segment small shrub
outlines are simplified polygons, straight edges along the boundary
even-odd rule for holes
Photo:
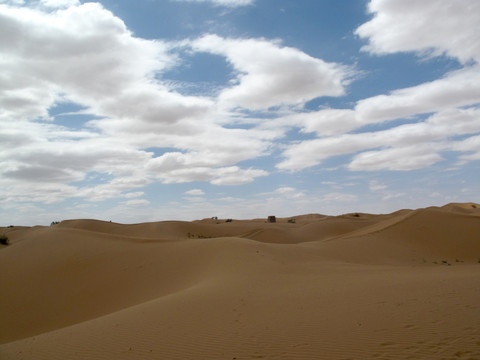
[[[0,244],[5,245],[9,245],[9,241],[8,236],[4,235],[6,234],[1,234],[3,235],[0,235]]]
[[[51,222],[50,226],[52,226],[60,223],[58,222],[60,221],[54,221],[52,222]]]
[[[472,205],[473,208],[477,208],[477,205],[473,204]]]
[[[199,234],[198,237],[200,239],[208,239],[213,238],[212,236],[208,236]]]
[[[234,220],[230,219],[227,219],[226,222],[232,222]]]
[[[296,223],[296,220],[294,219],[290,219],[289,218],[288,223],[292,223],[292,224]]]

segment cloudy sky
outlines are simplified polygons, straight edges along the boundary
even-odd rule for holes
[[[128,223],[172,219],[190,220],[208,217],[245,218],[321,213],[331,215],[356,211],[379,213],[455,202],[480,201],[480,8],[479,0],[301,0],[102,0],[94,3],[77,0],[0,0],[0,225],[35,225],[71,218],[94,218]]]

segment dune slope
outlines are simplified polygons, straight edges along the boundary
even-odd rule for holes
[[[70,220],[51,227],[17,227],[0,229],[10,237],[11,245],[0,248],[0,359],[372,359],[478,359],[480,355],[480,214],[476,204],[450,204],[443,207],[401,211],[385,215],[351,214],[335,217],[317,215],[299,216],[269,223],[262,219],[247,221],[204,220],[192,222],[165,222],[125,225],[93,220]]]

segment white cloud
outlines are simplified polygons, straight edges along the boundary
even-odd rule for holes
[[[369,182],[369,188],[370,190],[376,192],[374,191],[379,191],[387,189],[387,187],[385,184],[381,183],[380,182],[376,180],[373,180]]]
[[[393,199],[401,198],[406,196],[408,194],[404,193],[401,193],[401,192],[399,193],[390,193],[382,197],[382,200],[385,201]]]
[[[184,194],[188,195],[199,196],[205,195],[204,191],[203,191],[200,189],[191,189],[193,190],[186,191]]]
[[[280,187],[278,188],[274,191],[275,193],[290,199],[297,199],[302,198],[306,195],[305,194],[304,192],[292,187],[284,186],[285,187]]]
[[[186,182],[197,181],[209,181],[213,184],[222,185],[234,185],[246,183],[253,181],[255,177],[264,176],[268,175],[267,171],[252,169],[242,169],[237,166],[221,166],[228,165],[231,161],[228,153],[222,153],[220,148],[210,151],[186,153],[186,154],[177,152],[173,153],[166,153],[159,157],[154,158],[149,161],[146,168],[148,171],[154,173],[157,178],[166,183]]]
[[[242,169],[237,166],[230,166],[232,167],[227,167],[216,169],[216,171],[213,171],[214,177],[211,183],[217,185],[237,185],[249,183],[253,181],[256,177],[267,176],[268,172],[263,170],[250,168],[248,169]]]
[[[353,109],[322,108],[314,112],[302,107],[310,100],[324,96],[343,96],[356,70],[351,67],[318,59],[276,40],[223,38],[215,34],[173,43],[135,38],[123,21],[97,3],[81,3],[76,0],[44,0],[25,2],[20,0],[0,1],[0,65],[2,76],[0,84],[0,197],[2,204],[29,202],[57,203],[67,198],[79,198],[91,201],[119,198],[123,207],[149,205],[140,189],[153,182],[174,183],[204,181],[217,185],[243,185],[269,173],[264,170],[237,164],[283,150],[284,160],[276,167],[293,171],[316,165],[330,157],[348,155],[345,167],[354,171],[419,169],[441,161],[447,151],[458,152],[459,165],[480,159],[479,140],[480,67],[478,63],[478,3],[460,0],[450,10],[451,20],[430,1],[372,1],[373,20],[358,29],[357,34],[369,42],[365,49],[375,55],[410,50],[429,57],[444,54],[455,57],[464,65],[463,69],[451,72],[436,80],[358,101]],[[206,52],[224,57],[234,68],[229,86],[205,96],[184,96],[163,76],[177,65],[185,52]],[[310,199],[300,190],[285,185],[269,193],[269,203],[242,201],[247,205],[268,211],[293,202],[302,213],[307,200],[312,204],[357,201],[356,195],[336,193]],[[60,126],[50,112],[55,105],[78,104],[92,119],[78,131]],[[319,138],[282,145],[278,142],[292,127]],[[209,0],[213,4],[232,7],[253,4],[250,0]],[[189,202],[202,201],[203,190],[193,189],[185,193]],[[394,128],[378,130],[362,126],[396,120]],[[269,119],[247,115],[248,110],[268,110]],[[380,191],[384,185],[371,183],[371,190]],[[406,117],[411,124],[398,125]],[[223,201],[236,200],[224,195]],[[247,215],[250,210],[237,209]],[[446,30],[438,29],[443,22]]]
[[[368,43],[363,49],[376,54],[389,54],[399,52],[417,52],[421,55],[436,56],[443,54],[459,59],[462,63],[466,63],[474,58],[477,62],[480,58],[480,42],[478,34],[480,33],[480,3],[476,0],[458,0],[454,2],[447,0],[424,0],[420,1],[412,0],[371,0],[368,6],[369,11],[374,14],[373,19],[359,27],[356,32],[360,37],[368,39]]]
[[[358,200],[358,196],[353,194],[339,193],[328,193],[321,198],[321,201],[326,202],[355,202]]]
[[[80,5],[80,1],[78,0],[40,0],[40,4],[47,7],[52,8],[60,8],[74,6]]]
[[[334,137],[330,137],[303,141],[289,146],[283,153],[285,160],[276,165],[281,170],[297,171],[309,167],[317,165],[323,160],[333,156],[352,153],[359,151],[372,145],[370,141],[365,136],[351,135],[346,134]]]
[[[59,101],[71,101],[89,108],[91,113],[111,119],[127,120],[133,116],[145,123],[154,119],[167,123],[173,122],[202,110],[201,100],[189,102],[177,94],[171,93],[159,83],[152,83],[152,75],[164,70],[173,64],[174,58],[167,53],[167,46],[157,41],[148,41],[133,37],[122,21],[96,3],[87,3],[50,13],[28,8],[0,7],[0,30],[4,35],[1,40],[2,56],[0,62],[3,73],[8,74],[0,89],[1,119],[34,119],[39,117],[48,118],[48,109]]]
[[[355,119],[355,111],[350,109],[336,109],[326,108],[318,111],[304,112],[292,114],[275,120],[275,123],[284,123],[301,127],[302,131],[306,133],[314,132],[319,136],[325,136],[338,135],[352,130],[362,125]]]
[[[462,164],[478,159],[478,153],[469,147],[463,147],[458,144],[453,148],[453,137],[472,135],[480,132],[479,112],[480,88],[480,3],[474,0],[460,0],[454,4],[449,1],[373,0],[369,4],[369,9],[374,15],[373,19],[359,27],[355,33],[369,41],[364,50],[380,55],[409,51],[424,56],[439,56],[443,54],[456,58],[464,65],[462,69],[450,72],[438,79],[407,88],[394,90],[390,93],[359,100],[353,109],[324,109],[314,112],[290,115],[285,118],[306,132],[315,132],[320,138],[290,144],[284,151],[284,160],[277,164],[278,169],[296,171],[316,165],[333,156],[352,154],[353,159],[347,168],[354,171],[373,170],[414,170],[430,166],[442,160],[442,152],[453,150],[471,152],[460,156]],[[360,132],[362,126],[400,119],[416,123],[396,126],[387,130]],[[423,122],[420,115],[432,114]],[[349,132],[357,130],[355,134]]]
[[[435,112],[450,108],[476,104],[480,102],[480,65],[476,65],[467,68],[449,73],[444,77],[434,81],[421,84],[413,87],[396,90],[387,95],[380,95],[362,100],[358,102],[355,108],[355,116],[359,124],[379,123],[385,121],[399,118],[408,117],[418,114]]]
[[[146,194],[143,192],[129,192],[124,195],[124,197],[130,199],[140,197]]]
[[[0,62],[5,79],[0,86],[0,123],[5,124],[2,141],[13,145],[0,153],[5,189],[14,189],[17,181],[29,182],[34,177],[45,185],[36,184],[30,187],[30,192],[45,191],[46,186],[53,191],[48,201],[58,201],[64,197],[78,196],[97,201],[117,196],[154,181],[169,183],[197,181],[207,181],[217,185],[245,184],[268,174],[265,170],[235,166],[238,162],[269,154],[272,140],[283,135],[287,128],[280,129],[254,127],[248,130],[225,128],[220,125],[238,120],[222,110],[226,107],[262,108],[285,105],[300,105],[312,98],[325,95],[337,96],[343,94],[351,72],[347,67],[313,58],[302,52],[265,39],[233,40],[211,35],[186,43],[196,51],[205,51],[225,56],[238,72],[235,82],[216,99],[181,95],[161,81],[161,74],[176,64],[177,56],[170,50],[177,45],[135,38],[121,20],[97,3],[81,4],[74,0],[41,0],[42,7],[0,6],[0,31],[5,35],[0,39],[2,55]],[[96,116],[83,131],[71,131],[56,125],[48,112],[55,104],[74,102],[86,108],[83,112]],[[60,186],[55,185],[84,181],[91,172],[111,175],[108,180],[90,185]],[[170,151],[156,157],[145,148],[177,148],[177,152]],[[265,88],[265,80],[273,82]],[[38,119],[51,122],[31,122]],[[232,6],[241,2],[229,2]]]
[[[225,56],[238,73],[236,80],[230,88],[224,90],[220,93],[219,100],[222,105],[228,108],[242,107],[249,109],[267,109],[271,107],[286,105],[303,105],[306,101],[323,96],[339,96],[345,94],[345,86],[353,74],[353,70],[343,65],[335,63],[328,63],[320,59],[314,58],[297,49],[282,46],[278,42],[261,39],[227,39],[214,35],[207,35],[192,42],[191,45],[195,51],[203,51]]]
[[[187,196],[189,197],[184,197],[183,199],[189,202],[194,203],[200,203],[205,202],[206,199],[200,196]]]
[[[0,8],[0,31],[7,36],[2,37],[2,69],[8,76],[1,89],[1,105],[3,117],[19,117],[33,119],[37,117],[48,117],[48,109],[57,102],[66,100],[80,104],[88,108],[91,113],[107,119],[91,123],[103,131],[111,133],[126,128],[131,128],[134,121],[139,129],[146,128],[153,123],[167,126],[183,119],[205,114],[212,104],[206,99],[186,97],[171,91],[161,83],[153,80],[153,76],[174,65],[176,57],[169,53],[169,46],[159,41],[149,41],[133,37],[122,21],[96,3],[87,3],[51,13],[27,8]]]
[[[244,200],[244,199],[232,197],[224,197],[219,199],[220,201],[231,202],[239,202]]]
[[[126,205],[131,206],[140,206],[149,205],[150,203],[148,200],[144,199],[131,199],[133,200],[129,200],[123,203]]]
[[[402,125],[385,130],[373,132],[340,135],[310,140],[291,145],[283,153],[285,160],[276,165],[279,169],[294,171],[313,166],[332,156],[351,154],[370,149],[379,149],[357,154],[349,166],[350,170],[378,170],[382,169],[397,170],[411,170],[423,168],[442,160],[441,151],[450,150],[450,145],[445,141],[454,136],[480,132],[480,123],[478,119],[480,115],[480,108],[474,107],[463,109],[450,109],[436,113],[423,122]]]
[[[140,188],[152,182],[151,180],[146,177],[144,173],[140,172],[133,172],[130,174],[125,174],[122,176],[118,176],[107,182],[92,186],[85,186],[76,188],[74,197],[82,197],[90,201],[102,201],[104,200],[123,196],[125,191],[130,191],[131,189]],[[64,196],[68,198],[69,196]]]
[[[38,202],[48,204],[58,203],[66,198],[73,198],[78,196],[78,190],[75,186],[67,185],[62,183],[30,182],[32,183],[20,182],[14,180],[1,178],[0,181],[0,198],[4,204],[11,204],[27,202],[30,203]]]
[[[409,147],[391,148],[374,151],[367,151],[354,156],[353,161],[348,165],[349,169],[356,171],[391,170],[416,170],[430,166],[443,159],[435,150],[438,150],[428,145],[421,145],[417,144]]]
[[[255,177],[268,175],[266,171],[232,166],[238,162],[266,154],[270,145],[270,140],[278,135],[271,131],[223,128],[217,121],[221,117],[214,100],[202,97],[183,96],[161,81],[161,74],[176,64],[177,56],[170,52],[173,45],[134,37],[121,20],[97,3],[86,3],[80,6],[76,1],[58,0],[43,0],[44,7],[20,7],[0,5],[0,61],[3,77],[0,86],[0,137],[3,144],[10,144],[0,150],[2,186],[0,194],[10,200],[29,199],[35,201],[56,202],[69,197],[85,197],[94,201],[120,196],[126,191],[144,186],[156,179],[165,182],[210,181],[216,184],[240,184],[253,181]],[[97,119],[91,120],[83,130],[70,130],[57,125],[48,112],[56,103],[77,103],[86,109],[81,112],[94,115]],[[86,180],[89,173],[109,174],[109,180],[89,185],[65,185]],[[153,154],[142,149],[151,148],[176,148],[183,152],[165,154],[155,158]],[[46,5],[55,7],[54,11],[47,10]],[[19,182],[32,184],[23,187]]]
[[[282,194],[290,194],[296,192],[296,189],[292,187],[280,187],[275,190],[275,192]]]
[[[470,161],[480,160],[480,135],[472,136],[465,139],[461,141],[456,142],[452,144],[452,150],[457,151],[465,152],[467,153],[460,156],[460,161],[459,165],[462,165]]]

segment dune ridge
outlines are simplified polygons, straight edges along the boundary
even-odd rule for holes
[[[169,221],[127,225],[90,219],[67,220],[52,226],[0,228],[0,233],[8,235],[11,245],[0,247],[0,359],[354,359],[479,359],[480,352],[480,205],[455,203],[439,207],[401,211],[379,215],[356,213],[334,216],[312,214],[278,219],[274,224],[262,219],[247,220],[205,219],[191,222]]]

